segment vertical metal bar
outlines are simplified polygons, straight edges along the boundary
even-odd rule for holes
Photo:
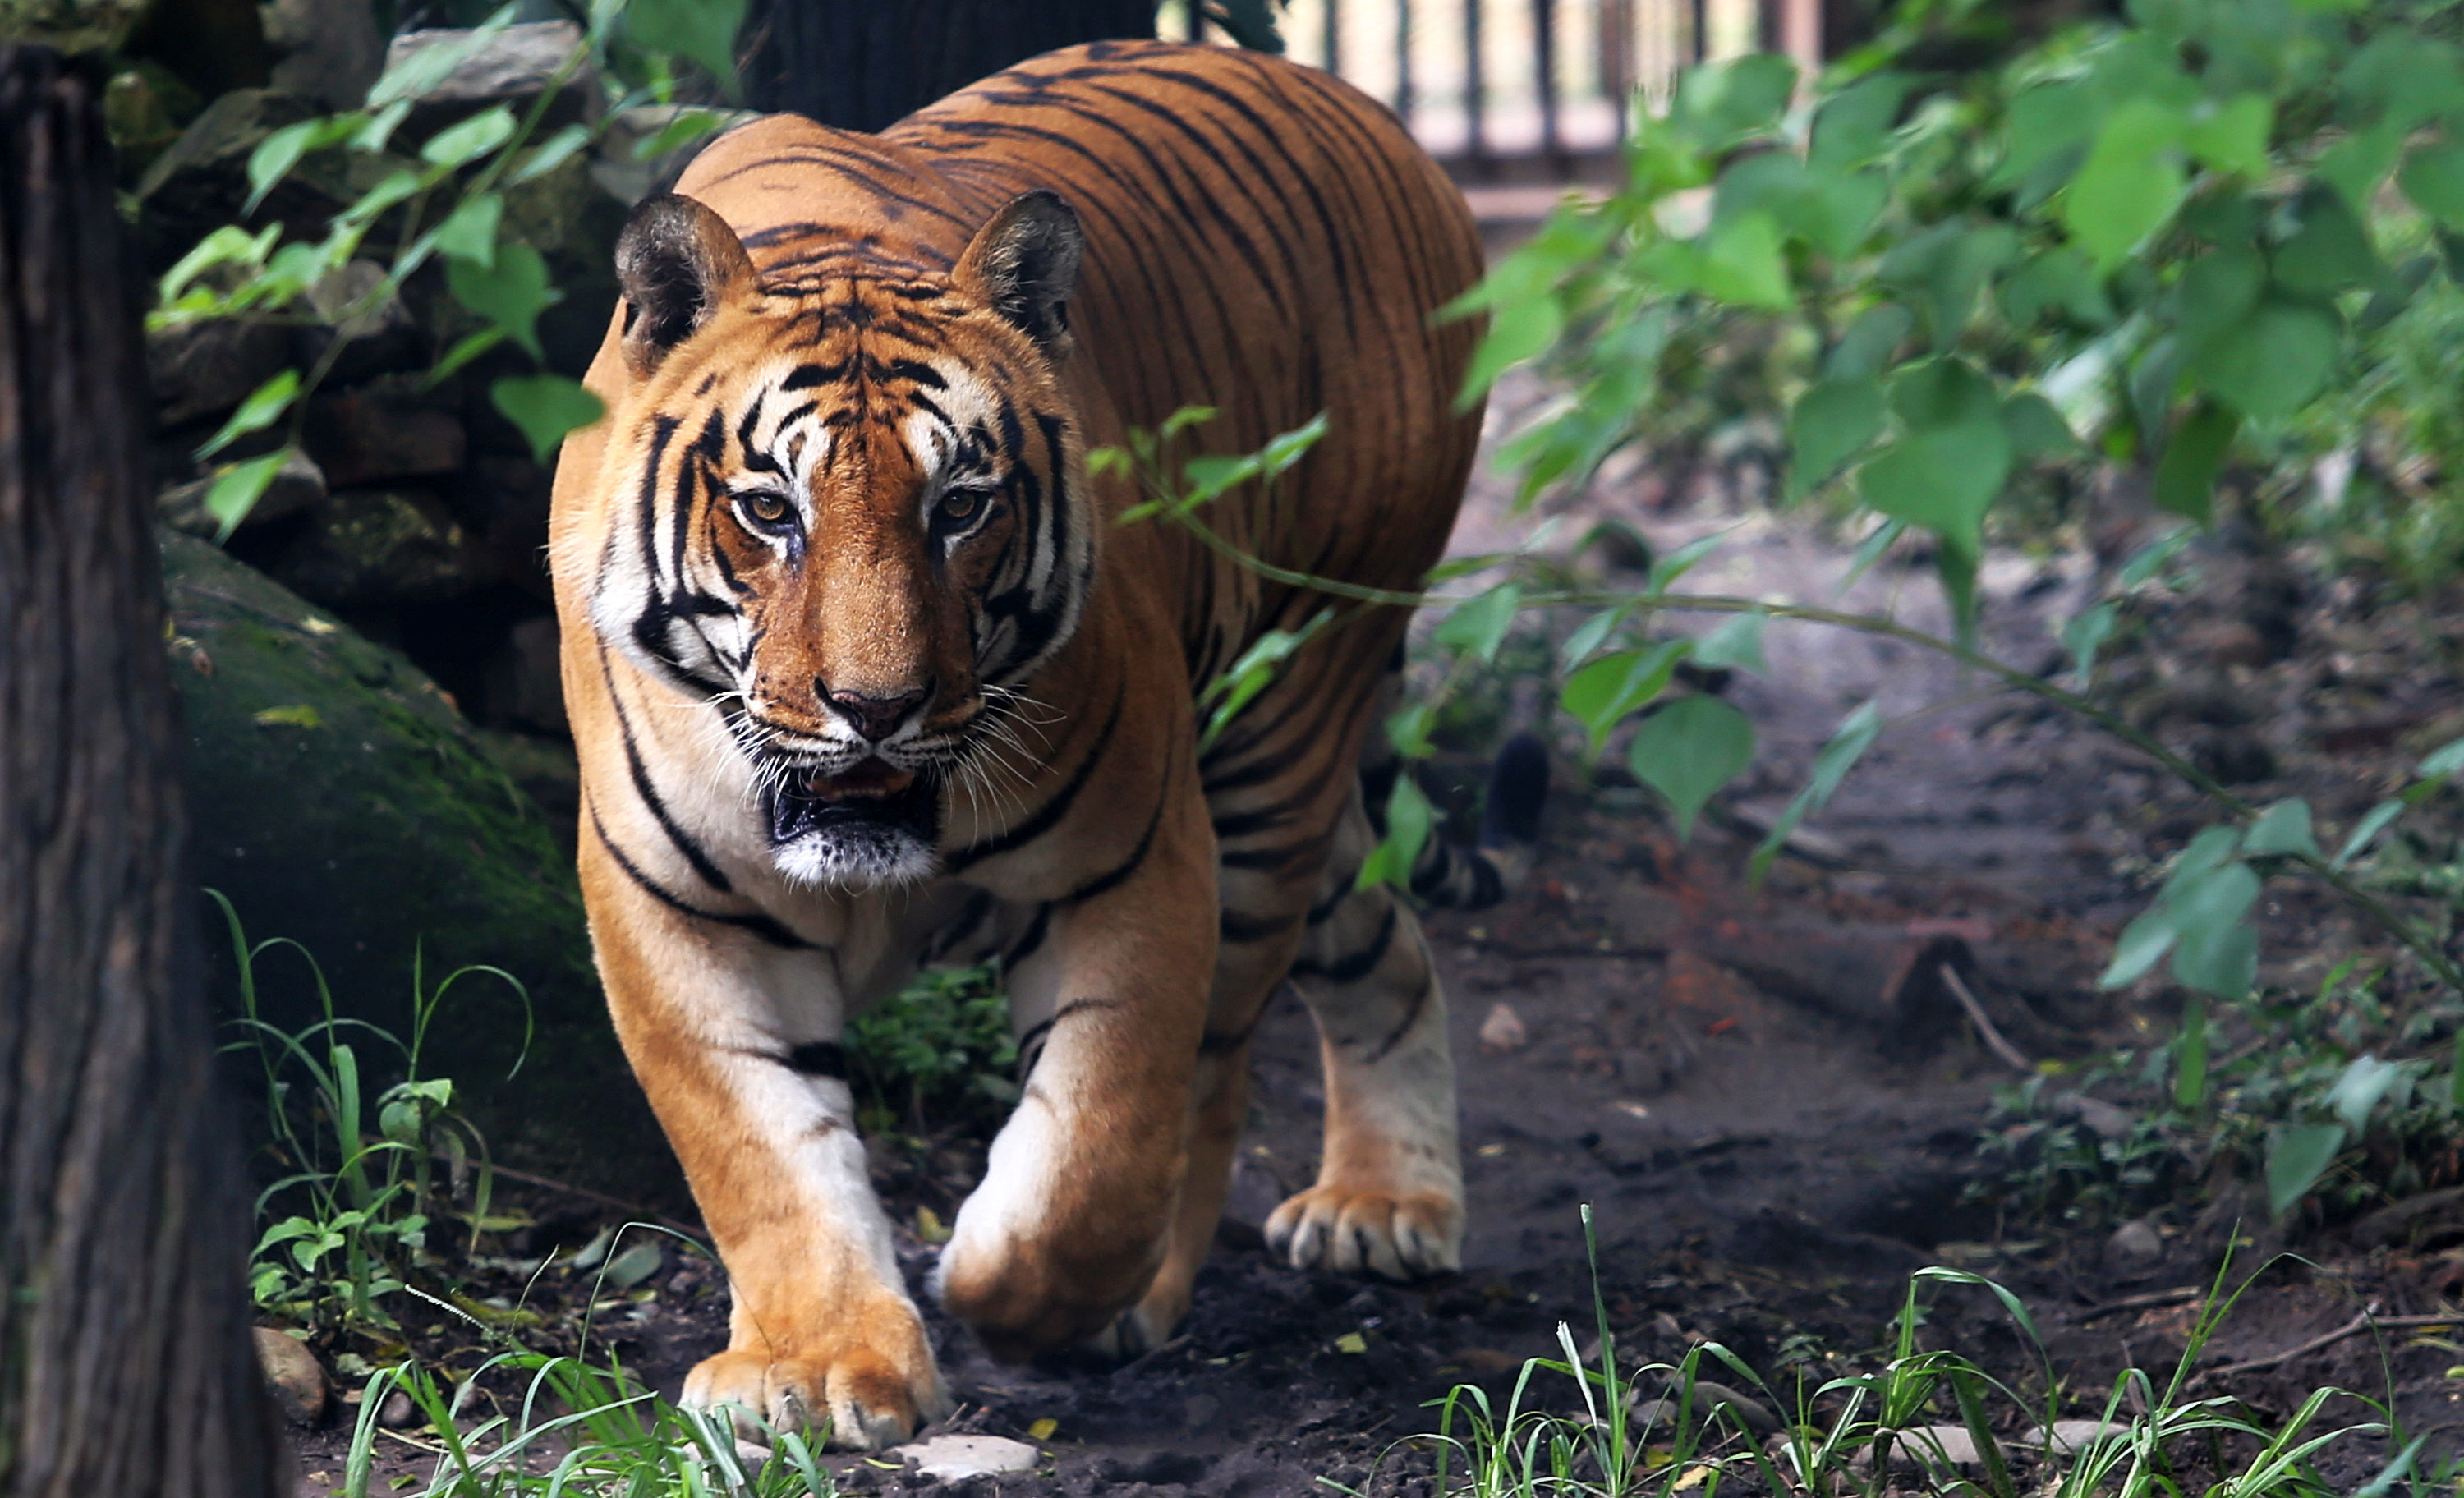
[[[1554,0],[1532,0],[1535,77],[1541,120],[1541,142],[1543,154],[1553,162],[1562,155],[1559,141]]]
[[[1690,0],[1689,33],[1692,62],[1698,65],[1709,60],[1709,0]]]
[[[1622,143],[1629,132],[1629,113],[1637,81],[1635,18],[1631,0],[1600,0],[1600,28],[1603,33],[1600,60],[1601,85],[1610,100],[1615,140]]]
[[[1485,161],[1487,154],[1485,127],[1485,78],[1482,44],[1484,0],[1463,0],[1463,40],[1465,58],[1463,96],[1466,128],[1466,156],[1473,161]]]
[[[1324,67],[1330,74],[1340,75],[1340,39],[1341,35],[1340,17],[1343,0],[1324,0],[1325,8],[1322,26]]]
[[[1412,0],[1397,0],[1396,46],[1397,50],[1397,94],[1395,105],[1396,113],[1408,128],[1411,121],[1415,103],[1412,60]]]

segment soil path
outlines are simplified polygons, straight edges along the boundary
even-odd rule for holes
[[[1256,1496],[1326,1492],[1320,1482],[1425,1494],[1426,1455],[1396,1443],[1433,1422],[1425,1402],[1466,1381],[1504,1394],[1526,1357],[1556,1354],[1561,1321],[1588,1347],[1595,1319],[1580,1209],[1594,1212],[1600,1294],[1627,1358],[1671,1358],[1708,1336],[1765,1371],[1833,1372],[1878,1345],[1914,1268],[1940,1262],[1992,1272],[2031,1297],[2069,1372],[2093,1387],[2125,1360],[2169,1357],[2188,1321],[2179,1304],[2094,1314],[2100,1302],[2197,1280],[2217,1239],[2188,1224],[2150,1259],[2110,1264],[2096,1244],[2013,1243],[1969,1189],[1991,1089],[2018,1075],[1984,1040],[1960,987],[2025,1061],[2077,1055],[2145,1029],[2149,1019],[2096,997],[2091,980],[2137,886],[2123,871],[2146,835],[2128,822],[2140,766],[2103,739],[1991,695],[1938,656],[1891,642],[1780,622],[1767,632],[1768,675],[1737,675],[1724,689],[1759,730],[1756,766],[1682,849],[1642,791],[1612,773],[1554,797],[1541,859],[1525,890],[1498,910],[1431,916],[1459,1056],[1471,1230],[1460,1277],[1397,1288],[1277,1267],[1256,1232],[1273,1203],[1312,1178],[1322,1096],[1309,1018],[1288,993],[1259,1033],[1253,1115],[1225,1224],[1183,1334],[1128,1367],[992,1365],[956,1327],[935,1326],[962,1409],[944,1428],[1035,1440],[1045,1455],[1039,1474],[1001,1479],[1001,1490]],[[1661,550],[1724,525],[1729,539],[1688,587],[1832,604],[1851,565],[1850,548],[1802,524],[1657,514],[1637,485],[1604,487],[1560,534],[1601,513],[1629,518]],[[724,1297],[707,1269],[685,1264],[648,1282],[654,1294],[613,1326],[628,1363],[672,1394],[687,1366],[724,1343]],[[2056,654],[2052,626],[2078,607],[2089,568],[2082,559],[1997,557],[1986,571],[1985,644],[2003,659],[2041,668]],[[1809,822],[1760,895],[1742,887],[1743,861],[1847,710],[1870,699],[1890,725],[1830,806]],[[2013,1377],[2035,1362],[1985,1296],[1947,1294],[1927,1333]],[[2330,1293],[2294,1287],[2240,1324],[2240,1356],[2289,1346],[2349,1316]],[[1881,608],[1937,631],[1945,622],[1931,574],[1894,558],[1854,584],[1840,607]],[[1520,540],[1501,484],[1482,477],[1456,542],[1466,553]],[[848,1487],[914,1492],[936,1487],[915,1471],[834,1458]],[[303,1446],[310,1476],[340,1474],[330,1431]],[[1532,392],[1508,387],[1491,432],[1509,427]],[[1551,1408],[1573,1403],[1572,1384],[1535,1385]],[[919,1293],[932,1249],[907,1245]],[[2337,1373],[2315,1358],[2283,1376]]]

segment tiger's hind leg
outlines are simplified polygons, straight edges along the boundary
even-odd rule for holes
[[[1390,888],[1352,889],[1358,866],[1377,841],[1359,798],[1354,796],[1291,974],[1318,1027],[1327,1101],[1318,1183],[1283,1202],[1265,1224],[1269,1249],[1298,1267],[1322,1267],[1400,1280],[1459,1268],[1463,1219],[1453,1068],[1443,995],[1420,924]]]

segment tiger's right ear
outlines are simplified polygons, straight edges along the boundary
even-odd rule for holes
[[[616,273],[627,306],[621,341],[626,359],[636,377],[647,377],[671,349],[707,323],[726,298],[748,292],[754,283],[753,266],[736,232],[713,210],[693,199],[674,194],[657,194],[645,199],[633,211],[618,239],[615,253]]]

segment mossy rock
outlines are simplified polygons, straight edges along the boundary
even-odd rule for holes
[[[498,1157],[636,1201],[672,1204],[681,1194],[675,1168],[615,1042],[594,973],[573,869],[539,806],[515,784],[436,685],[398,652],[377,646],[207,542],[167,530],[159,533],[175,633],[169,648],[191,741],[188,769],[195,868],[203,884],[230,898],[252,941],[287,936],[313,953],[341,1012],[410,1040],[414,954],[429,984],[472,963],[504,968],[528,989],[529,1011],[504,983],[478,974],[456,982],[427,1031],[420,1071],[449,1078]],[[318,1018],[316,987],[295,954],[276,950],[257,959],[261,1013],[292,1031]],[[208,941],[219,998],[237,1008],[237,968],[218,914],[208,910]],[[363,1064],[399,1071],[390,1046],[360,1043]]]

